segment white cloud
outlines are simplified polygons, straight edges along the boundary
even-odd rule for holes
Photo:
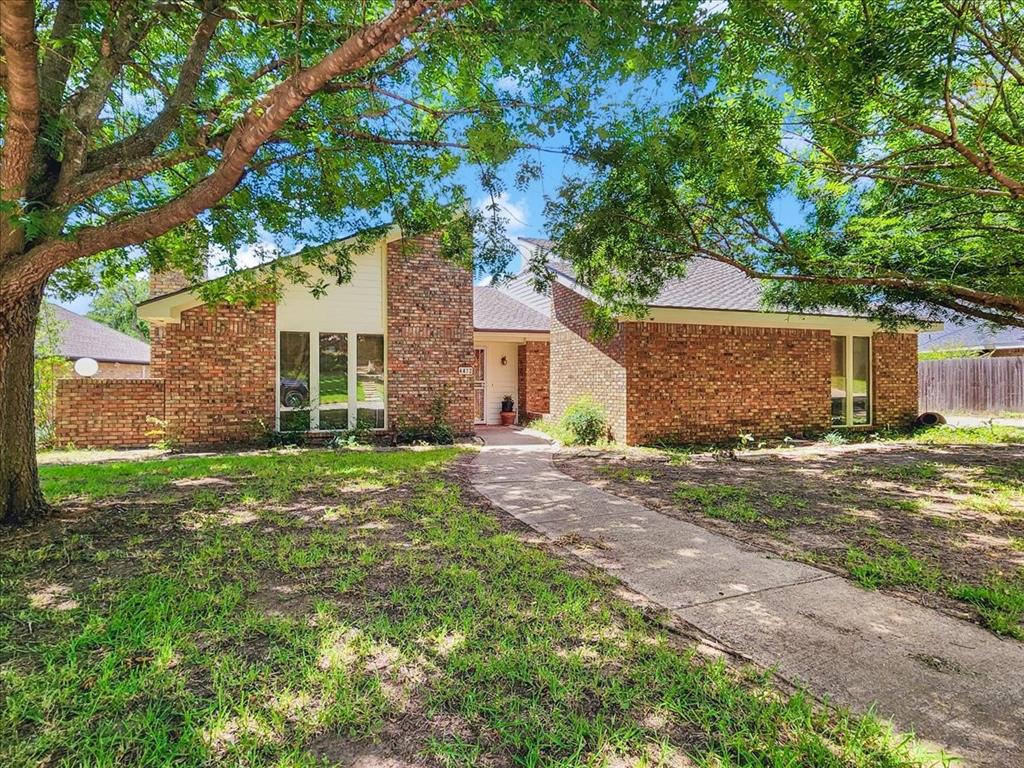
[[[515,237],[529,232],[533,229],[530,224],[530,210],[525,200],[521,198],[513,200],[507,191],[502,191],[494,201],[498,208],[498,213],[506,222],[507,232],[510,237]],[[487,197],[478,201],[476,207],[486,215],[490,214],[491,199]]]
[[[242,247],[235,253],[235,265],[238,270],[254,267],[280,257],[283,252],[271,241],[261,241],[256,243]],[[218,277],[226,274],[229,270],[227,262],[228,252],[219,246],[211,249],[208,267],[209,277]]]

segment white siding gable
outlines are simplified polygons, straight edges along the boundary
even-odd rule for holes
[[[384,288],[384,243],[378,243],[365,252],[353,257],[353,273],[350,282],[338,285],[335,278],[329,276],[324,279],[330,284],[326,293],[317,299],[306,285],[289,285],[284,287],[276,312],[278,330],[371,333],[383,334],[386,326]],[[322,276],[317,270],[308,267],[313,282]]]

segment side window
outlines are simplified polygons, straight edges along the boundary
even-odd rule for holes
[[[310,334],[305,332],[280,332],[279,398],[282,430],[307,430],[310,426]]]
[[[384,359],[384,335],[360,334],[357,337],[357,360],[356,364],[357,378],[357,423],[360,428],[385,428],[386,385]]]
[[[868,425],[872,423],[871,382],[871,338],[866,336],[832,336],[831,368],[831,423],[836,426]]]
[[[348,429],[349,420],[348,333],[319,333],[319,417],[318,424],[320,429]]]
[[[847,378],[846,371],[846,336],[832,336],[831,382],[831,416],[833,425],[846,425]]]

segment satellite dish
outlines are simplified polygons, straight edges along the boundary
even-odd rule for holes
[[[75,372],[80,376],[88,378],[94,376],[98,371],[99,367],[97,361],[91,358],[83,357],[75,361],[74,366]]]

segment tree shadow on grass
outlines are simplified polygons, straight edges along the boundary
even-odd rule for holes
[[[340,484],[325,467],[323,482],[271,499],[258,469],[227,464],[203,477],[178,472],[138,493],[63,504],[59,519],[1,544],[3,583],[0,663],[4,671],[3,730],[18,736],[0,748],[5,764],[53,761],[200,765],[229,764],[506,765],[530,760],[576,766],[611,757],[686,766],[686,752],[701,759],[752,754],[793,764],[818,765],[829,744],[843,744],[863,756],[862,765],[909,765],[878,724],[855,725],[826,713],[808,716],[814,702],[777,695],[770,677],[700,660],[671,642],[659,626],[605,593],[603,584],[567,571],[562,563],[523,541],[507,524],[464,501],[457,478],[427,463],[385,483],[372,471]]]
[[[989,624],[979,605],[962,598],[960,585],[1005,585],[1011,599],[1024,585],[1024,446],[956,445],[933,446],[878,443],[825,448],[740,453],[734,457],[712,454],[690,456],[684,463],[674,463],[661,456],[611,453],[565,454],[558,459],[558,467],[572,476],[783,556],[812,562],[851,576],[864,585],[908,594],[923,603]]]

